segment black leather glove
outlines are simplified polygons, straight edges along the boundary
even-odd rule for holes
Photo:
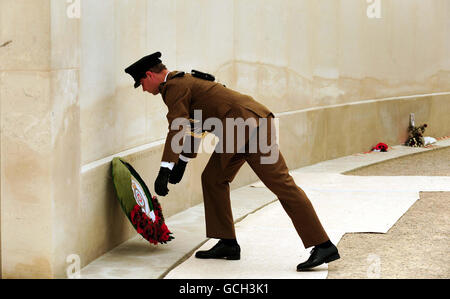
[[[169,178],[169,182],[172,184],[176,184],[180,182],[184,174],[186,168],[187,162],[180,160],[179,159],[177,163],[173,168]]]
[[[161,196],[165,196],[168,194],[169,190],[167,187],[169,178],[171,171],[170,169],[165,167],[161,167],[155,182],[154,186],[156,194]]]

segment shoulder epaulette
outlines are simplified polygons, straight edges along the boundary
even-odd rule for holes
[[[197,70],[192,70],[191,73],[192,76],[198,78],[209,81],[213,82],[215,81],[215,77],[212,75],[207,73],[201,72]]]
[[[178,72],[171,78],[184,77],[185,73],[186,72],[180,72],[182,71]]]

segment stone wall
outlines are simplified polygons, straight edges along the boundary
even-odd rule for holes
[[[416,122],[427,122],[429,136],[449,135],[450,49],[450,3],[445,0],[380,0],[380,18],[367,18],[367,0],[113,0],[109,1],[81,0],[81,11],[76,5],[78,1],[46,0],[0,0],[0,7],[1,225],[1,260],[3,277],[65,277],[69,254],[78,254],[82,266],[134,235],[115,198],[110,177],[110,160],[118,155],[129,159],[151,188],[158,169],[167,128],[166,115],[167,109],[160,98],[134,89],[131,78],[123,71],[125,67],[145,55],[158,51],[163,52],[163,60],[169,69],[188,71],[198,69],[215,74],[219,81],[262,102],[280,117],[280,145],[290,168],[367,150],[379,141],[397,145],[404,139],[409,113],[416,112]],[[172,186],[169,196],[161,200],[167,217],[202,201],[199,176],[210,155],[203,153],[189,165],[185,179],[180,185]],[[257,179],[246,165],[231,185],[236,188]]]

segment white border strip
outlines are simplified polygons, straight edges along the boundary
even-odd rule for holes
[[[378,102],[385,101],[398,100],[414,98],[420,98],[424,97],[435,96],[450,95],[450,92],[443,92],[439,93],[424,94],[416,95],[402,96],[396,97],[392,97],[376,99],[370,99],[351,102],[341,104],[329,105],[303,109],[291,111],[276,113],[274,114],[278,117],[279,116],[291,115],[293,114],[305,112],[318,110],[322,109],[326,109],[346,106],[362,104]]]

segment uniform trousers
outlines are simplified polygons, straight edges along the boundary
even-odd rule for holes
[[[278,150],[278,159],[273,163],[261,163],[261,158],[270,155],[258,147],[256,152],[247,150],[245,152],[225,153],[214,152],[202,173],[202,184],[205,212],[207,238],[230,239],[236,238],[230,198],[230,184],[246,161],[264,185],[276,195],[285,211],[292,221],[295,228],[305,247],[306,248],[320,244],[329,240],[328,236],[323,227],[310,201],[305,193],[295,182],[290,174],[284,158],[278,148],[278,144],[268,141],[272,150]],[[229,156],[225,165],[222,163],[223,155]],[[272,117],[269,126],[274,132]],[[260,136],[256,134],[259,128],[254,131],[251,136]]]

